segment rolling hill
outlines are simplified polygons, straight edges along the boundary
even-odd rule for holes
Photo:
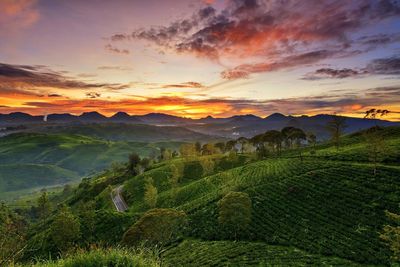
[[[125,230],[150,209],[144,200],[146,183],[150,177],[158,193],[157,208],[170,208],[186,212],[189,220],[185,235],[164,247],[160,256],[166,266],[300,266],[306,265],[319,266],[385,266],[390,264],[391,252],[379,237],[385,224],[390,223],[384,211],[400,214],[400,168],[398,160],[400,153],[400,132],[398,127],[387,127],[381,134],[390,145],[390,152],[380,165],[375,176],[366,153],[366,143],[361,132],[343,137],[341,149],[337,150],[328,142],[316,145],[316,154],[307,153],[310,148],[303,148],[304,160],[300,159],[295,150],[285,151],[282,156],[258,160],[251,154],[239,154],[203,156],[194,158],[179,158],[155,164],[142,174],[133,177],[122,170],[104,172],[90,180],[85,180],[65,201],[74,209],[94,201],[96,209],[94,242],[104,242],[109,246],[118,246]],[[252,203],[252,215],[249,227],[234,240],[222,232],[218,220],[218,201],[228,193],[234,191],[248,194]],[[117,213],[110,197],[111,189],[123,185],[123,196],[129,207],[128,213]],[[169,178],[175,174],[179,172],[178,187],[173,187]],[[52,250],[50,243],[46,243],[48,247],[41,248],[43,252]],[[34,234],[34,240],[47,237]]]
[[[114,162],[126,162],[129,154],[135,152],[142,156],[159,155],[159,147],[165,147],[173,149],[177,149],[181,143],[179,142],[162,142],[154,143],[132,142],[115,142],[87,136],[72,134],[19,133],[0,138],[0,192],[20,190],[40,186],[46,186],[66,183],[79,180],[83,176],[100,171],[108,167]]]

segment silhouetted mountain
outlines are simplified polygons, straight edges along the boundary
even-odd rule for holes
[[[137,116],[131,116],[125,112],[118,112],[116,113],[108,119],[114,122],[121,122],[132,123],[136,122],[137,123],[142,123],[142,119],[141,121]]]
[[[184,118],[176,116],[160,113],[151,113],[144,115],[130,115],[124,112],[118,112],[111,117],[107,117],[97,112],[86,112],[79,116],[68,114],[51,114],[47,116],[47,124],[60,123],[74,124],[116,122],[130,124],[144,124],[160,126],[180,126],[204,134],[232,138],[240,136],[250,137],[268,130],[280,130],[284,127],[289,126],[297,127],[302,129],[306,132],[313,132],[320,139],[325,139],[329,136],[326,127],[327,123],[332,119],[333,115],[322,114],[313,116],[286,116],[279,113],[275,113],[263,118],[251,114],[245,115],[238,115],[226,118],[216,118],[209,116],[199,119]],[[36,127],[43,127],[42,124],[47,125],[43,121],[43,116],[32,116],[28,114],[19,112],[7,114],[0,114],[0,125],[23,125],[36,124]],[[400,125],[400,122],[395,122],[358,118],[346,117],[346,123],[348,126],[345,130],[346,133],[350,133],[377,125],[382,126],[391,126]]]
[[[99,121],[105,121],[108,119],[105,116],[97,112],[84,112],[79,116],[79,120],[84,121],[88,121],[92,122]]]
[[[287,120],[288,118],[288,117],[280,113],[274,113],[264,118],[264,120],[273,121]]]
[[[254,122],[262,120],[263,119],[259,117],[251,114],[246,114],[248,115],[237,115],[233,116],[230,118],[230,122],[238,122],[236,123],[245,122]]]
[[[188,123],[192,121],[192,119],[175,116],[162,113],[150,113],[148,114],[139,116],[135,116],[145,123],[154,124],[168,125],[169,124],[181,124]]]
[[[68,113],[65,113],[61,114],[51,114],[47,116],[47,121],[50,122],[66,122],[77,121],[77,116],[72,115]]]
[[[29,122],[38,122],[43,121],[43,116],[33,116],[29,114],[21,112],[12,112],[14,113],[6,114],[0,114],[0,124],[11,124]]]

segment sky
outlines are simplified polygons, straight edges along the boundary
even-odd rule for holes
[[[293,115],[337,114],[360,117],[370,108],[388,109],[392,112],[385,119],[400,121],[400,1],[396,0],[138,0],[59,0],[0,0],[0,113],[25,112],[36,115],[55,113],[78,113],[96,111],[109,116],[121,110],[130,114],[164,113],[186,117],[199,118],[208,116],[221,117],[244,114],[253,114],[263,117],[276,112]]]

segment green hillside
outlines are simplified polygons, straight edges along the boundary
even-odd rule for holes
[[[0,138],[0,192],[12,191],[42,186],[60,184],[74,181],[86,175],[97,172],[109,167],[114,162],[126,162],[128,155],[134,152],[142,156],[158,155],[160,147],[168,147],[172,149],[178,149],[180,142],[139,143],[141,142],[114,142],[96,138],[81,135],[59,134],[19,133]]]
[[[132,174],[123,166],[102,172],[90,179],[84,179],[78,187],[69,194],[59,198],[56,204],[67,204],[81,225],[80,235],[75,242],[86,248],[91,243],[114,247],[121,246],[124,234],[143,219],[145,213],[153,208],[183,211],[187,218],[187,223],[179,229],[179,233],[160,246],[147,248],[157,251],[163,266],[388,266],[396,263],[390,248],[380,237],[386,225],[394,225],[386,213],[400,214],[400,168],[398,160],[400,151],[400,128],[385,128],[381,133],[389,147],[378,166],[375,174],[363,132],[343,137],[338,151],[331,143],[316,144],[315,148],[309,147],[285,150],[280,157],[271,153],[266,159],[258,159],[254,153],[242,154],[230,153],[205,156],[180,157],[151,165],[146,171],[138,175]],[[220,201],[231,192],[241,192],[247,194],[251,202],[251,215],[248,225],[234,235],[220,224]],[[27,235],[28,249],[23,258],[28,261],[35,257],[44,258],[58,253],[50,232],[57,210],[53,210],[53,216],[34,225]],[[130,206],[126,212],[117,212],[112,199],[114,190],[122,185],[122,198]],[[153,229],[151,221],[139,227],[140,231],[149,231],[153,237],[167,230]],[[155,204],[148,201],[150,189],[155,197]],[[309,153],[314,148],[316,153]]]

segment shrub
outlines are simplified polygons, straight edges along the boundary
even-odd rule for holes
[[[218,204],[219,211],[219,215],[218,219],[223,231],[226,233],[228,238],[231,238],[233,234],[235,240],[237,239],[238,233],[246,230],[251,221],[252,205],[250,197],[246,193],[238,192],[230,192],[221,199]]]
[[[144,214],[134,225],[132,225],[124,235],[122,241],[123,244],[131,246],[136,246],[142,243],[145,243],[150,245],[167,243],[183,234],[183,231],[187,223],[187,219],[186,214],[182,211],[178,211],[171,209],[152,209]]]
[[[161,266],[156,258],[156,257],[147,251],[134,251],[125,249],[117,248],[111,249],[96,249],[89,251],[80,251],[72,255],[57,261],[49,261],[32,265],[38,267],[79,267],[83,266],[88,267],[107,266],[124,267],[134,267],[138,266],[145,267],[150,267]]]

